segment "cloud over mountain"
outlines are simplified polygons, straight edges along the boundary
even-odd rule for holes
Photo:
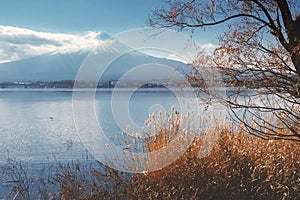
[[[55,34],[40,32],[12,27],[2,28],[3,33],[0,38],[2,48],[2,54],[8,58],[9,62],[4,62],[0,63],[0,82],[7,81],[19,81],[40,80],[44,81],[65,80],[74,80],[84,60],[89,56],[93,62],[97,56],[96,61],[88,66],[88,72],[83,80],[93,80],[93,76],[98,69],[106,69],[101,77],[101,81],[118,80],[124,74],[134,68],[149,63],[152,65],[158,64],[165,65],[175,68],[180,67],[182,70],[186,64],[162,57],[150,56],[122,43],[118,39],[101,32],[89,32],[83,36],[66,34]],[[144,80],[150,75],[143,73],[138,76],[133,78]],[[112,63],[110,58],[114,58]]]
[[[56,52],[73,52],[81,50],[90,50],[104,42],[109,36],[104,33],[98,32],[90,32],[85,35],[68,34],[58,33],[50,33],[37,31],[29,29],[22,28],[9,26],[4,26],[0,25],[0,63],[13,61],[20,60],[31,57],[47,53]]]
[[[181,34],[173,32],[165,32],[156,37],[152,37],[150,32],[138,30],[129,31],[112,37],[102,32],[88,32],[81,35],[77,34],[55,33],[44,32],[18,27],[0,25],[0,81],[21,80],[51,80],[74,79],[79,68],[88,55],[96,53],[101,54],[101,58],[96,65],[92,67],[103,67],[104,60],[112,57],[118,59],[112,63],[106,73],[105,80],[118,79],[122,73],[124,73],[133,67],[147,63],[157,63],[180,68],[184,70],[185,66],[196,58],[197,54],[201,49],[208,52],[216,47],[211,44],[191,46],[189,40],[185,41],[186,38]],[[144,80],[144,74],[139,77]]]
[[[92,31],[84,34],[75,34],[57,33],[43,32],[30,29],[11,26],[6,26],[0,25],[0,63],[9,62],[25,59],[36,56],[49,53],[58,53],[56,52],[65,53],[70,53],[78,51],[89,51],[97,47],[101,46],[105,46],[106,42],[108,44],[111,37],[105,33],[101,32],[96,32]],[[167,55],[158,55],[150,53],[149,54],[157,57],[173,59],[177,60],[184,61],[184,60],[175,55],[171,54]],[[207,44],[201,45],[199,50],[203,49],[210,52],[217,46],[209,43]],[[180,55],[181,57],[185,57],[185,60],[190,60],[194,58],[194,53],[186,55],[184,54]],[[170,40],[170,44],[174,44],[173,38],[165,38]],[[135,39],[134,35],[132,39]]]

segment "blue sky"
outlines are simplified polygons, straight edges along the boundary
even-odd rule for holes
[[[145,26],[150,12],[162,6],[162,0],[9,0],[9,1],[0,1],[0,24],[3,25],[20,27],[25,28],[29,28],[40,31],[58,32],[67,33],[75,33],[87,31],[103,31],[109,34],[114,34],[133,28],[137,28]],[[212,34],[208,32],[201,32],[202,38],[206,40],[213,40],[214,38]],[[198,34],[196,37],[200,38]]]
[[[41,54],[59,50],[85,48],[90,48],[96,42],[93,37],[95,32],[101,31],[110,35],[114,35],[132,29],[146,26],[147,19],[151,11],[162,6],[162,0],[9,0],[7,1],[0,1],[0,62],[8,62],[22,59]],[[208,29],[207,31],[197,31],[194,38],[202,45],[216,43],[216,33]]]
[[[161,0],[109,0],[26,0],[10,0],[8,1],[1,1],[0,5],[0,24],[14,26],[37,29],[41,31],[60,32],[72,32],[96,30],[101,30],[113,34],[128,29],[144,26],[150,11],[161,6]]]

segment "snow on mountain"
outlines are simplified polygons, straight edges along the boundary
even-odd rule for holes
[[[89,39],[93,38],[91,39],[97,39],[101,41],[105,41],[106,40],[111,39],[111,36],[103,32],[89,32],[88,34],[84,36],[85,38]]]
[[[72,45],[66,45],[62,48],[55,51],[26,59],[11,62],[1,63],[0,66],[0,82],[7,81],[44,81],[67,80],[75,80],[79,68],[86,57],[95,50],[103,55],[103,57],[109,57],[113,55],[118,55],[122,52],[130,50],[131,49],[103,32],[91,32],[84,36],[85,40],[84,46],[79,46],[84,42],[79,40],[77,46],[72,43]],[[122,75],[134,67],[140,65],[150,63],[155,63],[167,65],[171,67],[184,69],[185,64],[173,60],[162,58],[153,57],[137,51],[133,51],[123,56],[119,57],[119,59],[111,64],[108,69],[101,78],[102,81],[119,79]],[[147,78],[147,74],[143,74],[139,79]],[[99,66],[92,66],[95,67],[103,67],[100,60]],[[87,45],[86,42],[90,42]]]

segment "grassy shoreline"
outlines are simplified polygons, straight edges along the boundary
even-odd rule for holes
[[[26,168],[19,162],[12,162],[1,168],[3,180],[3,173],[18,181],[10,183],[10,192],[6,197],[10,199],[32,199],[33,192],[37,196],[33,199],[153,199],[300,199],[300,143],[281,140],[263,140],[248,134],[228,123],[219,123],[209,126],[199,137],[195,137],[191,145],[184,154],[171,164],[157,171],[141,173],[129,173],[121,172],[99,163],[99,167],[87,166],[79,162],[74,162],[63,164],[44,172],[51,174],[46,176],[40,175],[39,180],[38,191],[30,191],[30,183]],[[153,151],[167,145],[185,127],[184,120],[174,110],[168,115],[159,114],[148,121],[156,135],[145,142],[145,148],[149,151]],[[210,149],[207,153],[207,142],[201,135],[208,134],[218,138]],[[203,157],[203,152],[208,154]]]

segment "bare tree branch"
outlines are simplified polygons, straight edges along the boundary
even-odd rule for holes
[[[215,67],[223,76],[223,80],[227,86],[233,87],[234,92],[230,91],[227,98],[223,99],[230,108],[232,120],[239,124],[243,124],[244,128],[250,133],[264,139],[282,139],[300,142],[299,134],[300,130],[300,14],[300,7],[295,5],[300,2],[289,0],[277,0],[273,1],[267,0],[215,0],[210,3],[195,0],[186,2],[182,0],[169,0],[166,7],[154,12],[150,21],[152,26],[176,28],[180,31],[186,28],[191,30],[213,26],[221,24],[226,25],[227,29],[219,37],[218,47],[211,56],[200,56],[192,66],[192,74],[188,77],[194,86],[202,87],[206,85],[201,72],[204,66]],[[211,98],[221,98],[212,96]]]

